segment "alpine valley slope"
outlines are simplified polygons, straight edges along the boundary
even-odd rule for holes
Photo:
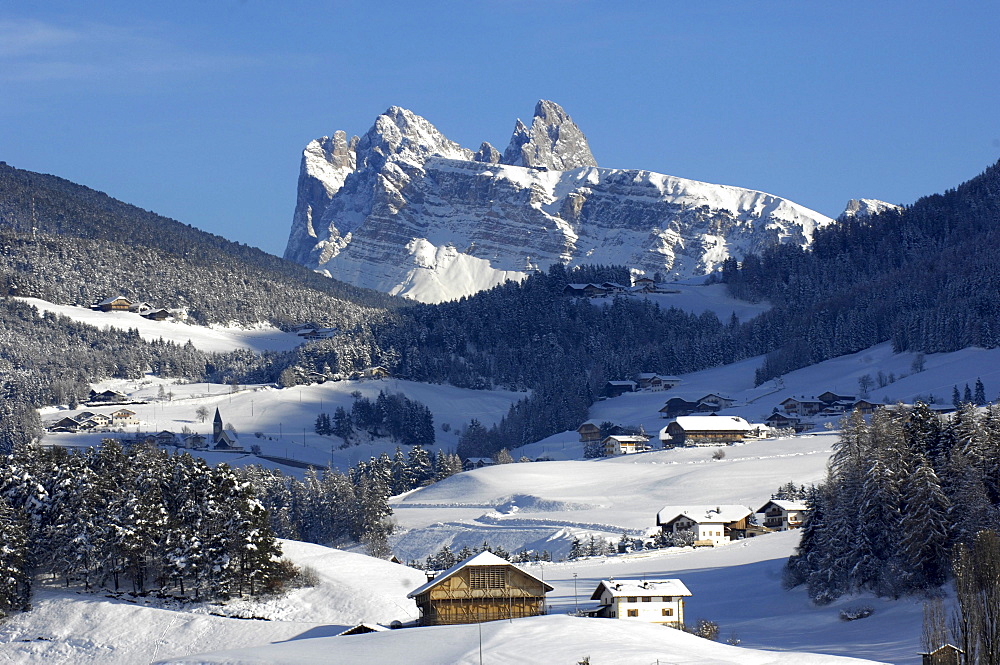
[[[399,106],[387,109],[364,136],[349,139],[343,131],[310,142],[303,153],[296,208],[285,257],[344,281],[426,302],[439,302],[466,296],[557,263],[625,265],[636,271],[675,280],[712,273],[728,257],[738,258],[778,242],[809,246],[814,230],[833,222],[830,218],[780,197],[748,189],[704,183],[645,171],[599,168],[581,131],[557,103],[538,101],[530,128],[518,120],[509,146],[503,154],[486,142],[475,153],[447,139],[429,121]]]

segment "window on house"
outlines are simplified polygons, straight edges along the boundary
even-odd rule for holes
[[[662,616],[673,616],[673,608],[663,608],[662,611]]]
[[[638,610],[636,609],[630,609],[628,610],[627,611],[627,616],[630,617],[638,617]]]
[[[473,566],[469,568],[469,580],[470,588],[475,589],[497,589],[506,587],[506,578],[504,566]]]
[[[637,602],[637,597],[627,597],[625,601],[629,603],[633,603]]]
[[[652,601],[652,597],[642,597],[642,602],[650,602]]]

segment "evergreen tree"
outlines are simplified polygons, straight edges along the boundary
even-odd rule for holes
[[[918,591],[930,587],[937,587],[944,583],[948,574],[949,512],[950,505],[940,486],[937,476],[926,460],[921,459],[913,473],[904,478],[901,490],[903,506],[900,528],[903,537],[900,546],[903,581],[902,588]]]
[[[987,401],[986,399],[984,383],[978,377],[975,384],[975,391],[973,397],[973,402],[978,406],[985,406]]]
[[[17,513],[4,499],[0,498],[0,619],[10,613],[28,609],[30,604],[31,586],[30,546],[28,540],[28,530],[24,516]]]

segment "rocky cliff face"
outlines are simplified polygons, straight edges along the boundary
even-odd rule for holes
[[[838,221],[844,221],[855,218],[862,218],[869,217],[890,210],[901,210],[901,206],[874,199],[850,199],[845,207],[845,210],[837,218]]]
[[[364,137],[348,140],[342,132],[309,143],[303,155],[297,205],[285,257],[353,283],[429,302],[458,298],[559,262],[569,265],[597,263],[626,265],[636,271],[676,279],[711,273],[725,260],[783,241],[807,246],[816,227],[832,222],[820,214],[770,194],[641,171],[598,168],[583,134],[558,104],[540,100],[530,127],[519,120],[504,155],[486,142],[474,153],[448,140],[426,120],[396,106],[383,113]]]

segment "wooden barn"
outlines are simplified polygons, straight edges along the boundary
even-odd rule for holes
[[[489,552],[482,552],[454,566],[407,595],[414,599],[421,612],[420,622],[423,626],[473,623],[541,615],[545,614],[545,593],[552,590],[552,586],[515,566],[509,562]]]

